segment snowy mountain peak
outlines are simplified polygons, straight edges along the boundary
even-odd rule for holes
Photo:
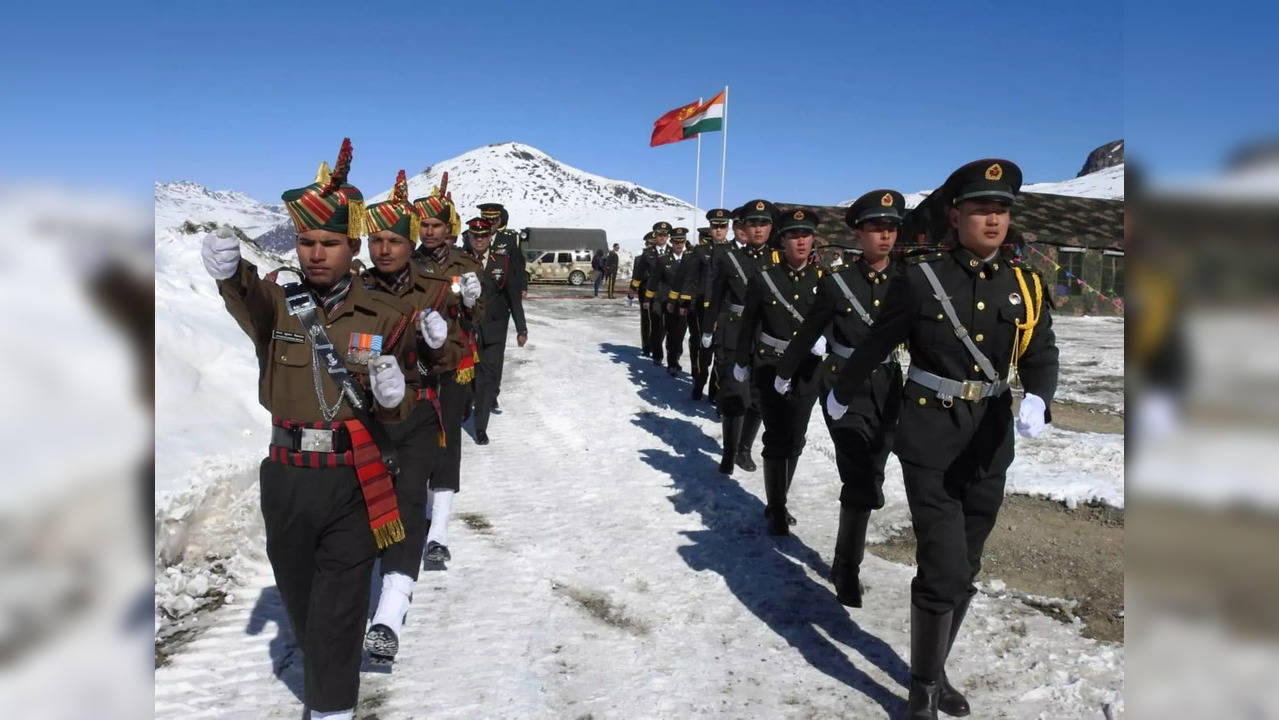
[[[263,203],[234,190],[212,190],[200,184],[189,181],[163,183],[155,182],[154,198],[155,228],[158,231],[182,226],[185,222],[200,225],[212,222],[236,226],[252,237],[289,220],[289,216],[282,206]]]

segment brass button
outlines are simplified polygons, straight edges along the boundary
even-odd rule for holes
[[[984,340],[984,335],[980,333],[979,333],[975,335],[975,339],[978,343]]]
[[[873,306],[878,306],[880,305],[880,301],[879,299],[875,299],[873,302]]]
[[[982,272],[979,272],[979,277],[982,279],[986,279],[986,274],[983,270]]]
[[[976,365],[973,365],[973,371],[976,372],[980,372],[981,370],[980,366]]]
[[[976,304],[976,308],[979,310],[983,310],[985,309],[985,305],[984,301],[978,301]]]
[[[978,267],[979,263],[978,260],[974,259],[970,259],[970,267],[974,268]]]
[[[992,263],[992,268],[997,271],[999,268],[999,264],[997,263]]]
[[[926,405],[927,401],[925,397],[920,397],[918,400],[918,404],[922,406]]]
[[[793,297],[793,299],[798,299],[798,294],[794,294]]]
[[[286,356],[285,355],[281,355],[279,359],[280,361],[284,361],[286,360]]]
[[[936,317],[937,320],[941,320],[944,318],[943,314],[939,313]]]

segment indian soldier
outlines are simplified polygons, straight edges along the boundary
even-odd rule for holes
[[[1014,456],[1013,426],[1025,437],[1037,437],[1050,417],[1047,410],[1057,386],[1058,354],[1041,277],[1029,267],[1000,255],[1000,247],[1009,233],[1010,209],[1021,186],[1022,173],[1014,163],[1000,159],[983,159],[954,171],[941,190],[949,200],[948,218],[955,242],[953,248],[906,258],[903,272],[892,281],[873,327],[845,365],[826,401],[828,414],[837,422],[856,401],[857,392],[896,345],[906,341],[911,358],[894,449],[900,460],[917,543],[917,572],[911,587],[911,684],[908,705],[909,718],[936,718],[938,709],[950,715],[968,715],[969,702],[950,684],[943,667],[976,588],[972,585],[981,565],[982,550],[1003,499],[1006,472]],[[1014,422],[1010,384],[1019,375],[1025,392]]]
[[[478,278],[479,266],[470,255],[452,244],[459,231],[456,211],[451,201],[437,193],[413,201],[421,216],[419,235],[422,243],[414,253],[414,261],[425,273],[450,279],[450,292],[459,296],[460,309],[440,357],[427,370],[436,380],[445,436],[444,453],[431,475],[427,497],[428,530],[425,559],[430,569],[442,569],[451,556],[448,546],[448,527],[454,495],[460,490],[461,428],[470,397],[478,354],[475,337],[475,318],[482,316],[482,308],[477,307],[483,290]]]
[[[470,251],[481,269],[480,275],[483,292],[481,297],[482,315],[476,319],[479,339],[479,361],[476,367],[474,426],[476,444],[487,445],[489,441],[487,430],[491,409],[501,382],[509,323],[513,319],[515,324],[517,345],[522,348],[527,343],[528,333],[520,290],[519,267],[512,257],[509,245],[498,246],[491,244],[493,234],[488,222],[480,217],[469,222],[471,242]]]
[[[443,452],[443,424],[439,410],[437,379],[429,373],[429,362],[420,363],[420,387],[410,419],[390,427],[390,435],[396,446],[401,469],[394,483],[406,535],[405,541],[386,548],[381,555],[382,585],[378,604],[365,637],[365,647],[375,663],[390,663],[398,653],[401,630],[412,599],[412,588],[418,577],[427,535],[425,511],[429,478]],[[456,329],[462,308],[460,295],[451,292],[450,278],[430,274],[410,260],[419,234],[420,215],[409,199],[405,172],[401,169],[389,200],[368,206],[365,219],[372,265],[360,277],[367,290],[384,293],[411,307],[414,312],[433,314]],[[435,349],[420,340],[412,352],[412,362],[432,356],[447,336],[447,327]]]
[[[517,291],[527,298],[528,278],[525,259],[520,244],[520,234],[508,228],[510,214],[502,204],[494,202],[479,203],[480,217],[488,222],[493,231],[493,237],[489,245],[495,250],[505,248],[505,253],[518,268],[512,267],[509,277],[518,283]]]
[[[638,296],[640,307],[641,355],[647,357],[651,356],[649,341],[650,334],[648,305],[643,300],[643,285],[647,278],[650,259],[651,259],[655,233],[651,231],[644,235],[644,250],[633,260],[630,289],[627,297]]]
[[[659,258],[659,273],[654,302],[660,302],[663,307],[663,323],[665,327],[665,346],[668,374],[672,377],[677,376],[681,369],[680,363],[687,326],[687,318],[692,302],[692,296],[685,291],[685,277],[691,265],[691,255],[686,251],[688,228],[676,227],[671,230],[669,252]]]
[[[649,314],[649,335],[647,339],[647,346],[654,365],[661,366],[664,358],[664,343],[666,335],[664,318],[665,309],[664,296],[658,297],[657,293],[662,280],[661,266],[662,260],[669,250],[667,246],[672,228],[669,222],[661,221],[653,225],[654,243],[645,263],[645,279],[641,288],[641,308]]]
[[[779,393],[789,392],[795,372],[810,359],[807,348],[824,335],[828,340],[822,390],[827,392],[839,376],[840,370],[868,333],[885,298],[890,278],[897,268],[889,262],[904,212],[904,197],[896,191],[883,189],[864,194],[846,211],[845,218],[863,252],[849,255],[834,272],[826,272],[819,284],[816,299],[778,366],[775,387]],[[871,511],[883,507],[884,472],[901,403],[902,371],[894,351],[873,368],[869,381],[854,393],[849,410],[839,421],[824,416],[833,444],[841,485],[838,533],[830,575],[840,602],[851,607],[862,607],[862,586],[859,580],[859,567],[864,555],[866,533]]]
[[[748,382],[730,382],[740,336],[741,318],[750,281],[762,266],[771,262],[771,253],[767,244],[773,225],[774,206],[765,199],[748,201],[735,212],[744,229],[737,241],[713,258],[711,287],[703,312],[701,344],[703,348],[718,345],[715,362],[720,384],[715,399],[721,418],[723,437],[723,454],[718,470],[725,474],[731,473],[734,465],[750,473],[758,468],[749,454],[761,422],[758,388]]]
[[[822,270],[809,262],[814,235],[819,219],[814,211],[799,208],[781,214],[774,230],[782,248],[771,252],[773,263],[762,267],[749,283],[738,334],[733,371],[734,382],[745,383],[748,377],[759,395],[764,429],[762,451],[766,500],[765,514],[771,536],[785,536],[795,520],[787,511],[787,497],[805,442],[810,415],[818,394],[820,359],[825,350],[825,339],[821,337],[807,347],[808,352],[793,375],[795,381],[783,390],[776,386],[777,366],[815,302]]]
[[[310,718],[352,718],[357,699],[370,576],[377,551],[405,538],[392,478],[398,467],[384,423],[405,420],[411,413],[418,384],[409,357],[415,345],[412,308],[392,296],[370,292],[350,274],[351,262],[359,248],[364,212],[361,191],[346,182],[352,155],[350,141],[345,139],[332,173],[324,163],[313,184],[284,192],[282,198],[296,229],[300,271],[282,268],[261,279],[255,266],[241,258],[238,240],[229,229],[203,237],[202,259],[228,310],[253,343],[259,363],[259,400],[272,416],[271,448],[260,468],[260,490],[268,556],[289,621],[304,655],[305,702]],[[438,313],[422,314],[417,324],[432,359],[447,330]]]
[[[710,227],[699,228],[699,243],[695,250],[695,269],[689,272],[688,281],[693,284],[688,291],[694,296],[693,309],[689,321],[690,356],[693,368],[693,386],[691,394],[691,400],[700,400],[709,381],[712,400],[718,385],[718,380],[713,368],[713,349],[701,345],[703,314],[712,283],[712,273],[715,250],[726,244],[728,226],[733,213],[728,209],[716,208],[707,212],[706,217]]]
[[[615,283],[619,265],[619,256],[618,252],[620,248],[619,243],[614,243],[611,250],[607,255],[606,264],[607,299],[614,299],[615,295]]]

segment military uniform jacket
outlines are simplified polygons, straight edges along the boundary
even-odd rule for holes
[[[460,289],[453,291],[454,279],[468,272],[479,273],[479,265],[470,254],[458,248],[450,246],[448,255],[442,263],[425,252],[425,246],[420,246],[413,254],[412,261],[419,271],[429,276],[443,279],[450,283],[450,298],[445,305],[449,322],[449,336],[430,367],[431,372],[436,375],[456,369],[464,357],[471,355],[472,351],[470,345],[475,332],[474,319],[482,316],[482,296],[475,307],[468,310],[462,303]]]
[[[818,285],[824,274],[820,267],[809,263],[797,271],[783,263],[764,267],[752,278],[748,286],[735,355],[735,364],[754,367],[775,366],[781,361],[784,350],[774,346],[764,335],[790,344],[798,333],[802,323],[784,304],[783,300],[806,319],[817,300]],[[793,374],[794,390],[797,394],[816,393],[815,374],[820,359],[808,351],[808,357],[800,362],[798,370]],[[766,275],[779,292],[774,293],[764,279]],[[810,341],[804,350],[812,348]]]
[[[765,244],[755,247],[734,244],[722,245],[724,249],[713,254],[711,274],[712,278],[710,292],[704,302],[702,325],[703,330],[715,327],[716,339],[721,347],[729,351],[736,350],[738,342],[741,316],[731,310],[730,305],[745,306],[748,283],[763,265],[780,262],[780,254],[772,250]],[[738,273],[729,255],[737,261],[745,277]]]
[[[686,295],[693,301],[693,305],[698,312],[702,311],[707,288],[707,277],[709,270],[714,246],[709,243],[701,243],[686,251],[689,256],[687,262],[689,266],[679,290],[681,294]]]
[[[509,322],[513,317],[518,335],[527,335],[527,327],[522,303],[519,270],[510,252],[505,248],[491,247],[483,263],[483,268],[480,277],[483,291],[481,296],[482,314],[479,324],[481,336],[486,343],[502,342],[507,334]]]
[[[519,245],[519,234],[509,229],[502,229],[496,233],[490,245],[490,253],[501,248],[509,258],[509,266],[505,272],[510,279],[506,282],[515,284],[517,293],[527,290],[529,279],[526,267],[526,261]]]
[[[301,278],[301,273],[287,268],[272,272],[266,279],[259,278],[256,266],[242,259],[234,276],[216,283],[227,309],[253,342],[259,363],[259,401],[274,417],[306,423],[324,422],[316,392],[316,371],[313,347],[300,320],[287,312],[284,289],[276,280],[287,270]],[[383,409],[369,394],[366,401],[377,417],[386,420],[402,420],[408,416],[417,393],[418,379],[409,356],[413,348],[412,308],[393,296],[367,291],[358,277],[353,277],[349,293],[330,318],[318,301],[316,314],[347,369],[366,392],[369,388],[367,360],[376,354],[395,355],[406,375],[406,394],[398,409]],[[331,407],[339,397],[340,389],[322,368],[317,370],[325,403]],[[355,418],[348,401],[344,399],[332,421],[340,421]]]
[[[664,303],[672,303],[678,307],[691,307],[692,295],[684,291],[687,276],[694,267],[694,255],[686,249],[677,259],[674,253],[669,251],[658,258],[655,288],[655,300]]]
[[[646,299],[643,293],[644,285],[648,278],[652,264],[657,255],[657,251],[650,247],[644,250],[635,260],[633,264],[631,284],[631,288],[640,294],[641,299]]]
[[[644,267],[644,278],[642,286],[642,297],[646,300],[652,302],[660,309],[666,300],[666,292],[660,292],[663,276],[663,267],[664,259],[669,253],[668,246],[655,247],[646,252],[647,256]]]
[[[361,274],[367,290],[378,292],[383,292],[396,297],[413,309],[415,315],[429,308],[441,313],[448,321],[450,338],[460,332],[459,319],[462,310],[460,294],[452,292],[450,278],[429,273],[421,265],[410,261],[408,280],[397,288],[391,287],[384,277],[370,269]],[[434,362],[428,358],[435,358],[444,370],[444,347],[437,352],[429,348],[415,330],[414,350],[411,357],[415,364],[421,359],[421,366],[431,375],[435,374]],[[433,378],[422,378],[424,385],[433,383]]]
[[[896,344],[907,342],[912,365],[945,378],[961,381],[986,381],[986,377],[955,331],[920,266],[926,263],[933,268],[968,334],[998,372],[1006,376],[1014,355],[1014,338],[1025,338],[1016,325],[1027,321],[1027,305],[1033,304],[1034,270],[998,256],[986,262],[962,246],[954,249],[907,258],[902,272],[892,280],[873,327],[845,365],[834,389],[838,400],[846,402]],[[1010,392],[975,403],[957,398],[948,407],[933,391],[907,381],[896,447],[901,459],[934,468],[946,468],[962,452],[989,410],[1001,412],[1011,434]],[[1043,304],[1026,348],[1017,365],[1025,391],[1040,396],[1049,407],[1057,385],[1058,357],[1045,287]],[[1021,287],[1013,269],[1020,269],[1028,288]],[[1011,463],[1011,436],[1002,451]]]

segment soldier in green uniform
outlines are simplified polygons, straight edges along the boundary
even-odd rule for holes
[[[370,574],[377,550],[403,540],[405,533],[391,476],[399,469],[385,424],[410,418],[418,383],[410,358],[415,346],[412,308],[392,296],[368,291],[349,271],[359,246],[364,214],[361,191],[346,182],[353,152],[346,138],[332,173],[324,163],[314,183],[281,195],[298,232],[297,249],[301,270],[280,269],[261,279],[255,266],[241,258],[238,241],[230,231],[204,236],[202,256],[207,272],[215,279],[227,309],[252,341],[259,361],[259,401],[273,415],[270,450],[260,469],[261,506],[266,530],[267,553],[292,629],[305,657],[305,702],[311,718],[352,718],[357,699]],[[430,361],[443,341],[442,320],[433,314],[418,321]]]
[[[687,318],[692,304],[692,296],[685,291],[685,278],[691,266],[691,255],[687,250],[688,228],[676,227],[671,231],[669,252],[659,258],[658,263],[659,273],[654,302],[660,302],[663,307],[663,323],[665,327],[665,348],[668,374],[674,378],[681,371],[680,361],[688,322]]]
[[[650,332],[649,321],[649,314],[643,300],[643,284],[647,278],[649,262],[654,241],[655,234],[651,231],[644,235],[644,248],[633,262],[630,286],[628,293],[628,301],[632,296],[639,299],[640,308],[641,356],[650,357],[651,353],[648,342]]]
[[[654,245],[645,257],[644,273],[645,277],[641,287],[641,309],[649,314],[649,333],[646,345],[654,365],[662,366],[664,357],[664,343],[666,335],[664,297],[656,297],[662,280],[661,265],[662,259],[668,252],[667,243],[670,237],[672,227],[669,222],[661,221],[653,225]]]
[[[431,363],[417,361],[435,354],[451,330],[445,326],[439,334],[440,341],[434,349],[420,343],[412,355],[421,380],[414,409],[408,420],[391,427],[391,435],[396,444],[401,470],[396,479],[396,491],[407,539],[384,550],[381,556],[382,585],[378,605],[364,640],[373,662],[390,663],[398,652],[400,634],[412,597],[413,584],[417,580],[426,541],[426,502],[429,480],[439,459],[443,457],[444,427],[441,417],[437,379],[430,371]],[[408,198],[408,186],[404,170],[400,171],[389,200],[369,206],[365,217],[372,267],[361,274],[367,290],[385,293],[410,306],[414,312],[430,315],[457,334],[462,307],[461,295],[451,292],[450,278],[431,274],[410,260],[419,233],[420,215]]]
[[[489,441],[487,430],[490,414],[501,382],[509,323],[513,320],[515,324],[517,345],[524,348],[528,338],[528,330],[523,309],[519,277],[520,267],[512,257],[509,245],[490,245],[493,234],[488,222],[481,217],[468,222],[471,238],[470,251],[481,268],[481,280],[483,291],[481,297],[482,314],[476,318],[479,338],[479,361],[476,367],[474,424],[476,444],[487,445]]]
[[[819,219],[815,212],[800,208],[781,214],[774,227],[783,249],[771,253],[773,262],[762,267],[748,285],[735,351],[733,378],[739,384],[749,379],[759,395],[764,429],[763,444],[764,481],[767,503],[765,509],[770,535],[787,535],[794,520],[787,510],[787,497],[805,441],[810,415],[818,395],[820,356],[825,350],[824,337],[808,346],[809,351],[794,374],[794,381],[783,394],[775,385],[777,366],[815,302],[822,270],[809,263],[814,235]]]
[[[823,395],[838,378],[842,366],[867,336],[886,296],[890,278],[897,271],[890,259],[904,211],[904,197],[897,191],[882,189],[863,194],[846,212],[845,218],[863,252],[842,257],[834,272],[825,273],[818,287],[817,298],[777,367],[776,391],[787,394],[796,371],[810,359],[808,348],[821,337],[826,336],[828,356],[824,364]],[[858,571],[864,555],[866,533],[871,511],[883,507],[884,471],[901,405],[902,371],[895,352],[881,359],[867,383],[854,394],[849,411],[839,420],[825,419],[835,449],[836,463],[842,485],[837,538],[830,574],[840,602],[851,607],[862,607],[862,590]]]
[[[431,569],[442,569],[451,556],[448,546],[448,527],[454,495],[460,490],[461,427],[470,396],[478,354],[475,336],[475,318],[483,316],[479,304],[482,288],[478,278],[479,266],[470,255],[452,244],[460,229],[455,225],[456,212],[450,200],[436,193],[413,201],[421,216],[419,235],[422,243],[414,254],[414,261],[425,273],[449,279],[451,293],[460,296],[460,305],[441,357],[428,369],[438,384],[438,393],[445,433],[445,450],[430,479],[427,502],[429,520],[425,560]]]
[[[772,231],[775,208],[771,202],[757,198],[738,208],[735,214],[742,222],[743,232],[735,242],[713,258],[711,286],[703,311],[701,344],[706,349],[717,343],[716,366],[721,383],[716,395],[716,403],[721,417],[723,436],[723,453],[719,469],[724,474],[731,473],[734,465],[751,473],[757,467],[749,454],[761,422],[758,388],[749,383],[732,381],[732,368],[737,350],[742,316],[749,282],[762,266],[771,262],[771,253],[766,243]]]
[[[836,422],[846,414],[858,391],[898,343],[907,342],[911,360],[893,449],[900,459],[917,542],[917,572],[911,587],[911,684],[907,715],[913,719],[936,719],[938,710],[951,715],[967,715],[970,704],[950,683],[943,668],[959,628],[969,608],[985,542],[994,525],[1004,494],[1006,472],[1014,457],[1014,428],[1025,437],[1041,434],[1057,383],[1058,356],[1042,279],[1034,270],[999,253],[1009,231],[1010,209],[1021,186],[1021,169],[1005,159],[984,159],[959,167],[938,192],[948,203],[948,220],[956,240],[952,249],[908,257],[902,274],[893,279],[872,329],[846,363],[826,401],[827,412]],[[1025,392],[1014,422],[1010,384],[1019,376]]]

